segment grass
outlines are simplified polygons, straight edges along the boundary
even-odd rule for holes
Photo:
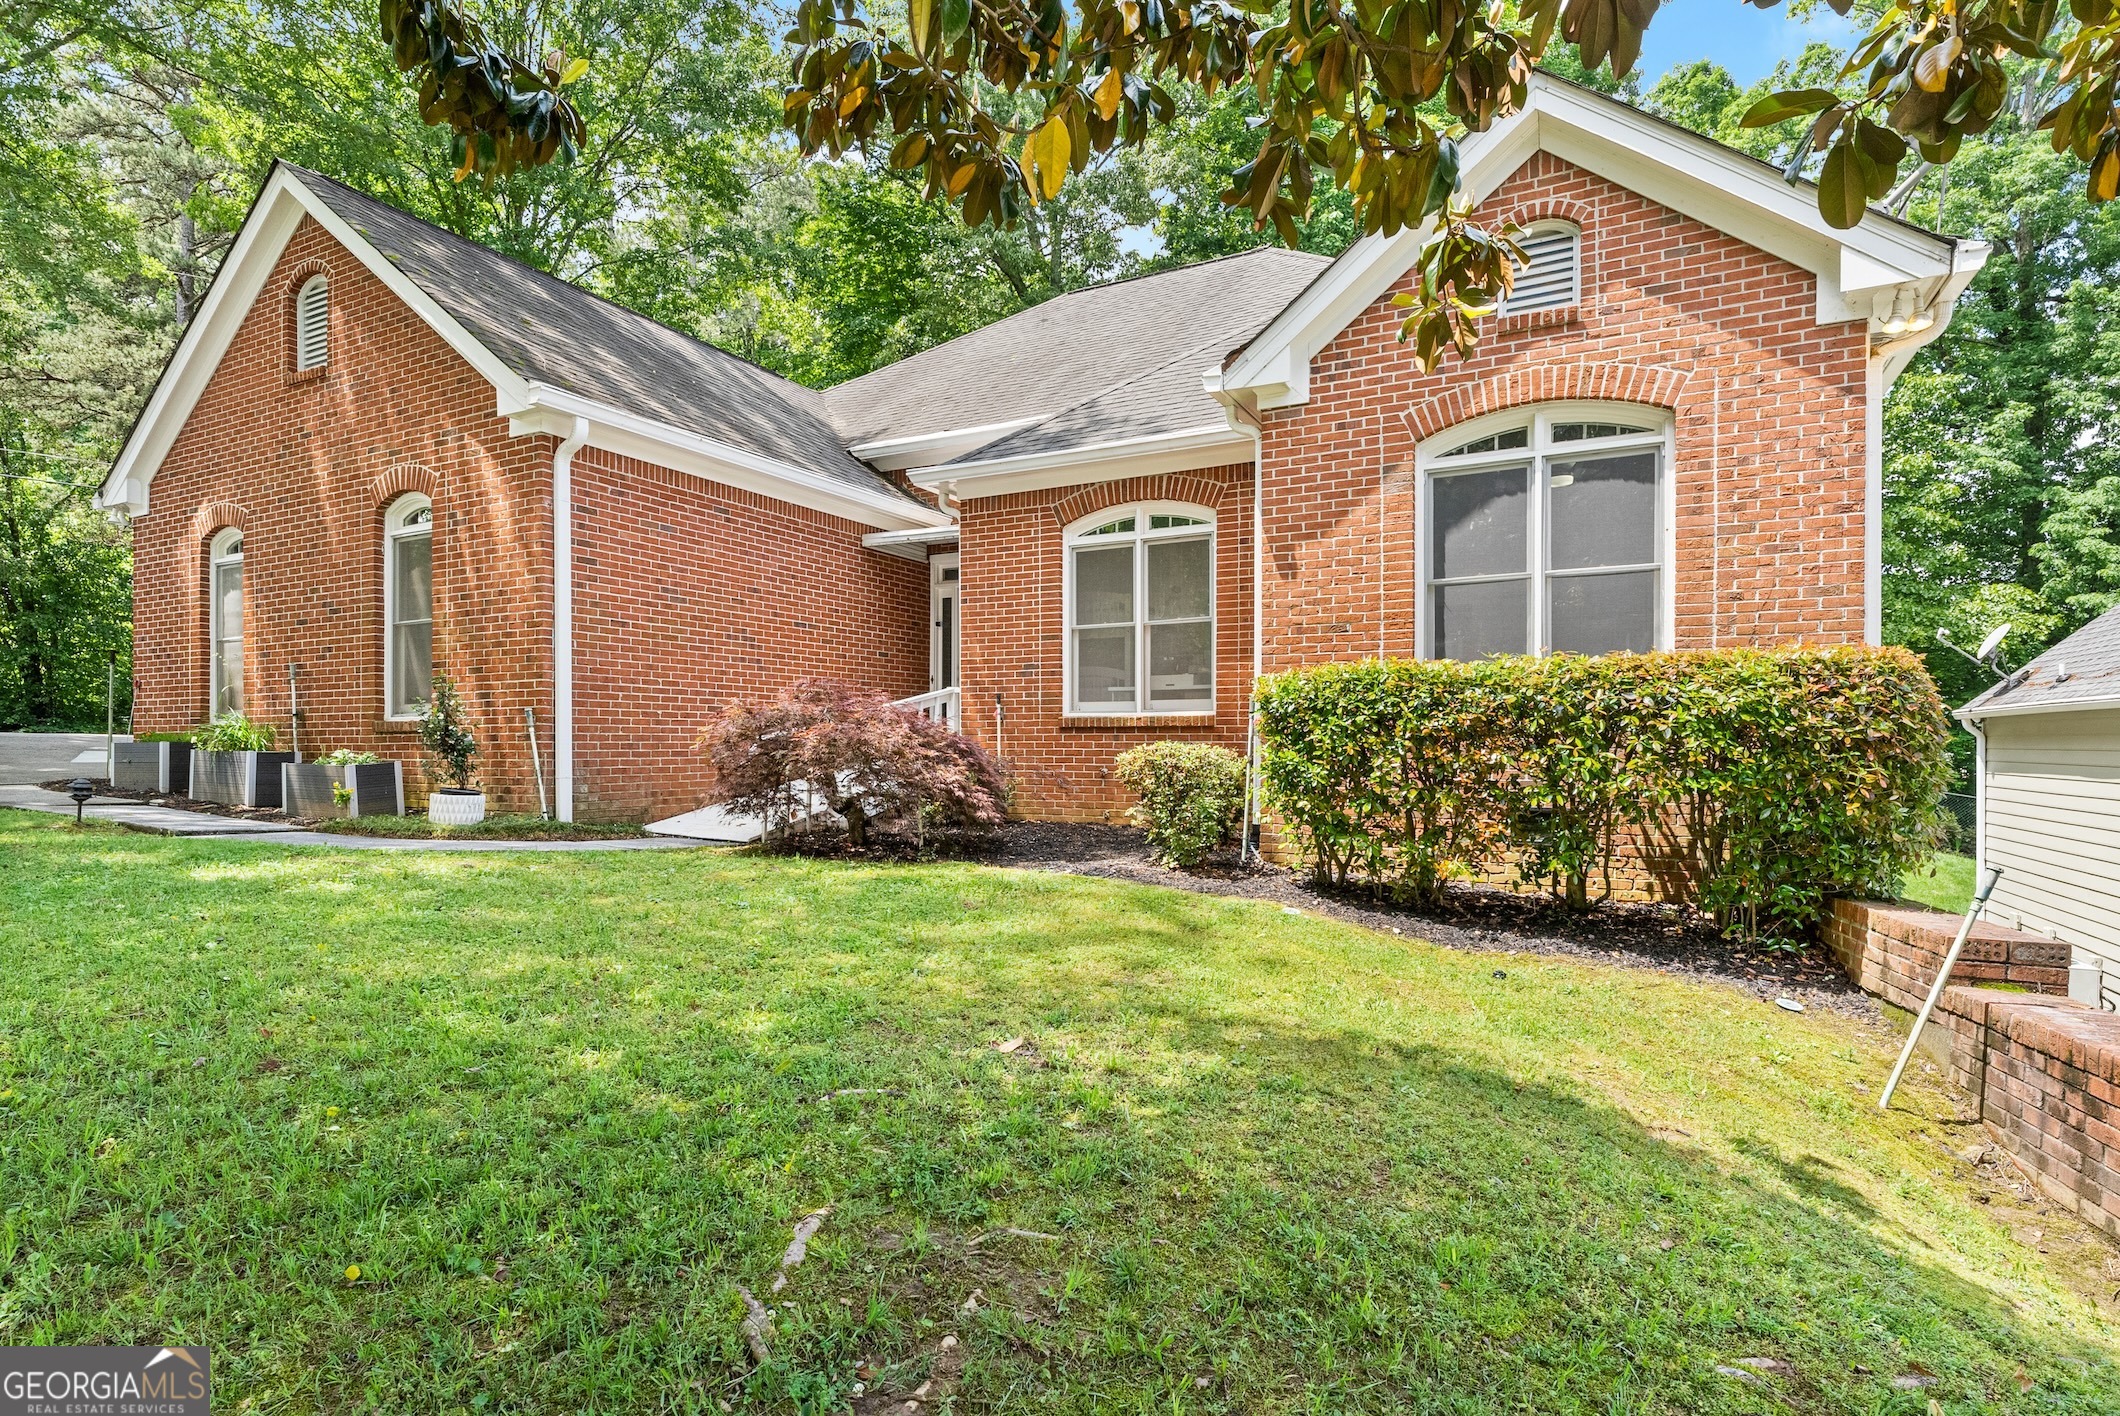
[[[436,826],[424,816],[385,815],[330,819],[315,824],[315,830],[347,835],[417,839],[504,840],[587,840],[641,837],[644,833],[638,824],[567,823],[527,814],[523,815],[494,815],[470,826]]]
[[[1975,881],[1975,865],[1972,857],[1946,852],[1938,852],[1927,866],[1908,875],[1901,885],[1901,898],[1952,914],[1962,915],[1970,905]]]
[[[981,866],[874,867],[708,851],[533,856],[360,853],[161,839],[0,812],[0,1343],[206,1342],[229,1411],[832,1411],[938,1379],[960,1412],[1930,1412],[2109,1412],[2120,1406],[2119,1331],[2092,1291],[2109,1252],[2065,1219],[1971,1203],[1980,1182],[1952,1153],[1978,1134],[1921,1078],[1884,1117],[1871,1106],[1894,1041],[1887,1030],[1640,971],[1443,950],[1250,902]],[[771,1361],[753,1370],[738,1286],[777,1304]],[[784,1293],[767,1297],[794,1222],[832,1207]],[[1744,1358],[1786,1360],[1788,1376],[1732,1377]]]

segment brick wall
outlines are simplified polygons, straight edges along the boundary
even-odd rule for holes
[[[1118,821],[1131,798],[1110,779],[1111,761],[1130,746],[1168,738],[1214,741],[1242,751],[1251,680],[1251,465],[970,500],[963,505],[960,523],[963,712],[965,729],[993,749],[997,745],[996,696],[1003,712],[997,748],[1013,774],[1018,814],[1043,819]],[[1064,675],[1063,539],[1067,526],[1111,507],[1153,499],[1207,507],[1215,513],[1215,711],[1205,714],[1116,719],[1067,715]]]
[[[246,695],[249,715],[275,725],[288,743],[287,665],[299,665],[304,755],[345,746],[418,762],[413,726],[384,720],[382,677],[382,524],[385,505],[403,490],[426,490],[434,500],[435,663],[458,677],[483,751],[481,770],[489,788],[506,806],[536,805],[521,708],[536,708],[550,752],[550,468],[553,438],[511,438],[489,384],[312,220],[303,221],[157,473],[145,515],[134,520],[137,730],[189,729],[210,714],[206,545],[224,525],[244,529]],[[292,292],[320,268],[331,275],[330,358],[324,368],[297,374],[292,369]],[[415,799],[425,791],[416,769],[407,779]]]
[[[2069,946],[2014,930],[1977,925],[1934,1012],[1925,1046],[1945,1063],[1951,1084],[1971,1095],[1990,1135],[2048,1194],[2112,1236],[2120,1239],[2120,1017],[2065,998]],[[1829,947],[1859,986],[1901,1009],[1919,1010],[1960,923],[1956,917],[1914,908],[1838,900],[1822,931]],[[1978,984],[2013,984],[2012,991]]]
[[[928,688],[928,567],[860,547],[860,525],[596,449],[584,449],[576,458],[576,714],[577,814],[582,819],[652,819],[698,806],[712,783],[694,742],[711,713],[733,701],[770,692],[803,677],[835,677],[904,697]]]
[[[1666,409],[1675,417],[1676,648],[1858,640],[1864,635],[1866,334],[1861,322],[1817,325],[1812,274],[1543,152],[1514,174],[1480,207],[1486,220],[1570,219],[1582,225],[1583,300],[1574,309],[1491,321],[1474,358],[1421,375],[1396,335],[1403,313],[1385,296],[1326,345],[1311,364],[1309,403],[1265,415],[1266,669],[1415,649],[1415,444],[1432,433],[1497,409],[1561,398],[1616,399]]]
[[[481,746],[480,775],[498,810],[535,810],[539,800],[523,709],[535,710],[545,783],[552,782],[551,436],[511,437],[490,385],[321,228],[304,221],[153,481],[148,514],[135,520],[138,730],[188,729],[209,716],[206,545],[224,525],[244,529],[248,712],[288,733],[287,664],[300,665],[304,754],[346,746],[418,763],[414,725],[383,719],[382,520],[388,502],[408,490],[434,498],[435,665],[458,678]],[[690,746],[711,711],[738,695],[768,693],[803,675],[841,676],[904,696],[927,688],[926,568],[860,548],[862,526],[643,463],[587,449],[576,457],[576,808],[582,819],[637,819],[695,807],[708,787],[703,760]],[[331,273],[331,357],[322,371],[292,373],[290,293],[319,268]],[[425,795],[417,769],[407,781],[416,802]]]

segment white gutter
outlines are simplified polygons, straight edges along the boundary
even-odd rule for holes
[[[554,674],[554,813],[560,822],[574,821],[575,779],[574,736],[575,717],[574,684],[573,565],[572,517],[573,513],[572,470],[574,456],[588,441],[590,429],[587,418],[575,417],[570,435],[555,448],[552,467],[554,586],[553,650]]]
[[[1987,706],[1969,705],[1956,711],[1955,716],[1969,725],[1987,718],[2079,710],[2120,709],[2120,695],[2107,695],[2101,697],[2059,701],[2036,702],[2017,705]]]
[[[913,484],[929,489],[950,489],[952,495],[979,497],[1140,476],[1161,475],[1224,465],[1237,459],[1231,455],[1248,445],[1244,434],[1226,423],[976,462],[954,462],[909,472]]]
[[[849,450],[856,457],[884,471],[906,470],[913,467],[938,465],[1041,421],[1038,416],[989,424],[874,440],[854,445]]]

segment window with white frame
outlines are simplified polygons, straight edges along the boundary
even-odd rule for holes
[[[1148,503],[1109,509],[1071,528],[1066,538],[1069,711],[1086,714],[1197,712],[1213,709],[1214,571],[1214,519],[1210,510],[1183,505]]]
[[[432,692],[432,510],[428,497],[410,493],[393,502],[385,514],[385,684],[387,717],[416,718],[425,712]]]
[[[244,638],[243,533],[231,527],[218,533],[210,544],[208,578],[209,612],[211,717],[216,719],[244,710]]]
[[[1580,296],[1580,231],[1575,225],[1561,221],[1534,222],[1517,241],[1526,259],[1517,265],[1512,292],[1501,302],[1500,313],[1506,315],[1566,307],[1578,303]]]
[[[1499,417],[1434,437],[1420,449],[1425,527],[1420,537],[1423,651],[1430,657],[1461,660],[1531,652],[1597,653],[1652,650],[1666,642],[1668,630],[1668,418],[1638,405],[1561,404]]]
[[[328,360],[329,298],[328,275],[319,272],[303,283],[296,296],[295,340],[295,367],[298,372],[323,367]]]

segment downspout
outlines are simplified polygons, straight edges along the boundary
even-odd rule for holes
[[[574,457],[590,436],[588,420],[576,416],[570,435],[555,448],[552,467],[554,586],[553,650],[554,674],[554,809],[558,821],[573,822],[575,791],[574,731],[573,514],[572,469]]]
[[[1263,604],[1264,600],[1264,519],[1263,426],[1259,415],[1221,385],[1221,367],[1203,371],[1203,388],[1222,405],[1228,424],[1249,434],[1254,446],[1254,470],[1252,532],[1252,634],[1253,686],[1247,697],[1246,763],[1248,785],[1239,860],[1253,856],[1252,833],[1260,818],[1256,807],[1259,779],[1256,691],[1264,672]]]

